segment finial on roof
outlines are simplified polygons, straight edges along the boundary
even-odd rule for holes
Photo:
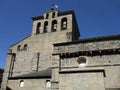
[[[52,4],[51,10],[54,10],[58,8],[58,5],[54,4]]]

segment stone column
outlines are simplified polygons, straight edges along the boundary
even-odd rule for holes
[[[14,61],[14,57],[15,53],[14,55],[10,49],[7,56],[7,59],[5,69],[3,75],[3,79],[1,87],[1,90],[6,90],[7,86],[8,78],[10,74],[10,69],[12,61]]]
[[[53,56],[52,67],[52,78],[51,82],[52,86],[51,89],[54,90],[59,90],[59,58],[60,60],[59,55],[55,55],[57,56]]]

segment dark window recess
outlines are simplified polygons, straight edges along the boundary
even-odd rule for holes
[[[49,14],[46,14],[46,19],[50,18],[49,17]]]
[[[62,18],[61,23],[61,30],[67,29],[67,18]]]
[[[21,46],[19,45],[18,44],[17,51],[21,51]]]
[[[28,49],[28,45],[26,43],[23,48],[23,50],[27,51],[26,50]]]
[[[44,28],[43,33],[46,33],[48,29],[48,22],[47,20],[44,24]]]
[[[53,12],[52,17],[53,18],[55,18],[55,12]]]
[[[40,21],[37,25],[36,32],[36,34],[39,34],[40,32],[40,28],[41,24]]]
[[[55,32],[57,29],[57,20],[53,20],[52,23],[52,25],[51,32]]]

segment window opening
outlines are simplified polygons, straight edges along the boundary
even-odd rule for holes
[[[86,64],[86,58],[82,57],[81,57],[79,58],[78,58],[77,62],[81,68],[82,65],[83,66],[87,65]]]
[[[48,80],[46,82],[46,87],[49,88],[51,87],[51,82],[52,81]]]
[[[46,14],[46,19],[50,18],[49,17],[49,14]]]
[[[44,24],[44,31],[42,32],[46,33],[48,29],[48,22],[47,20]]]
[[[20,83],[19,87],[24,87],[24,80],[21,80]]]
[[[51,31],[54,32],[57,30],[57,20],[53,20],[52,23],[52,27]]]
[[[22,50],[19,48],[22,46],[18,45],[17,51],[18,51]]]
[[[26,51],[28,47],[28,45],[26,43],[23,48],[23,50],[25,50]]]
[[[67,29],[67,18],[62,18],[61,23],[61,28],[62,30]]]
[[[37,25],[36,32],[36,34],[39,34],[40,32],[40,28],[41,24],[40,21]]]
[[[55,18],[55,12],[53,12],[52,17],[53,18]]]

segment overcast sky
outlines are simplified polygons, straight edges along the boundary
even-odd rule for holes
[[[8,48],[11,45],[21,40],[31,34],[32,28],[32,21],[31,17],[40,16],[44,14],[44,12],[48,11],[51,9],[51,5],[54,3],[58,5],[58,10],[61,11],[74,10],[76,15],[76,17],[81,35],[81,38],[89,38],[93,37],[104,36],[120,34],[120,0],[0,0],[0,43],[0,68],[4,68],[5,66],[6,59]]]

